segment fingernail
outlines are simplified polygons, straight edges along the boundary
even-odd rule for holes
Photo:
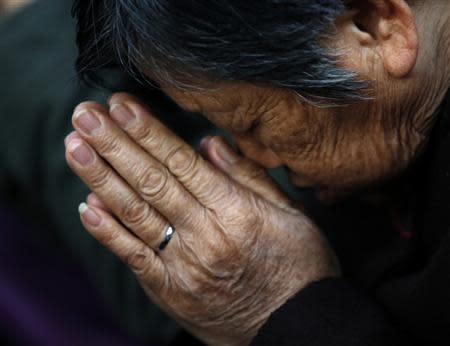
[[[101,221],[101,220],[100,216],[85,203],[81,203],[78,210],[84,221],[92,226],[96,227],[100,225]]]
[[[236,163],[239,157],[233,149],[224,141],[221,141],[217,143],[217,153],[227,164],[232,165]]]
[[[123,128],[127,128],[136,118],[136,117],[127,107],[122,104],[113,104],[110,109],[111,118],[117,122],[119,126]]]
[[[69,148],[69,151],[77,162],[83,166],[87,166],[89,164],[94,160],[94,156],[92,150],[82,143],[78,143],[73,145],[73,147]]]
[[[67,136],[66,137],[64,141],[66,148],[67,146],[70,142],[73,139],[78,137],[78,134],[76,132],[72,132]]]
[[[93,132],[99,128],[100,128],[101,124],[98,118],[92,112],[85,110],[74,115],[74,121],[77,126],[85,133],[89,135],[93,134]]]
[[[200,142],[200,147],[203,148],[208,145],[212,137],[208,135],[209,136],[204,137]]]

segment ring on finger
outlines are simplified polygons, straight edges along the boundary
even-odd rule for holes
[[[164,239],[160,244],[159,246],[159,250],[162,251],[165,249],[170,242],[175,232],[175,228],[173,226],[169,225],[166,230],[165,232]]]

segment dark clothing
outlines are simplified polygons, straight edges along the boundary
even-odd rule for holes
[[[413,167],[395,182],[400,204],[384,201],[376,207],[358,197],[336,206],[316,208],[313,218],[330,237],[342,264],[345,279],[328,279],[311,285],[286,304],[274,314],[255,340],[253,345],[384,345],[450,345],[450,200],[450,94],[441,108],[428,148],[425,153]]]
[[[278,310],[271,318],[254,341],[254,345],[300,345],[304,346],[341,345],[446,345],[450,336],[450,218],[448,197],[450,193],[450,140],[447,112],[450,106],[444,105],[427,152],[417,164],[394,183],[388,198],[377,203],[363,195],[355,196],[344,203],[325,207],[308,198],[312,218],[328,236],[342,264],[344,278],[325,280],[312,284]],[[177,331],[176,325],[148,300],[130,271],[84,231],[78,219],[77,208],[89,192],[68,169],[64,157],[63,138],[71,129],[70,118],[74,105],[87,99],[104,101],[107,95],[76,83],[73,67],[76,50],[74,46],[73,23],[69,19],[69,3],[61,0],[47,0],[36,4],[7,21],[0,22],[0,116],[3,121],[0,127],[0,188],[3,198],[26,210],[49,229],[46,237],[56,246],[64,246],[83,266],[116,317],[128,331],[144,340],[169,340]],[[157,93],[145,95],[154,110],[159,110],[164,121],[190,143],[195,143],[211,126],[178,110]],[[179,337],[177,343],[186,344],[186,338]]]

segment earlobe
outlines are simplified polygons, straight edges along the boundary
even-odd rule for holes
[[[389,0],[390,6],[389,12],[386,17],[380,20],[379,25],[380,42],[385,69],[392,76],[398,78],[402,78],[408,75],[413,69],[416,64],[418,53],[418,34],[414,15],[409,5],[403,0]]]

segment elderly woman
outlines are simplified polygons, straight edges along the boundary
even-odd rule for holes
[[[210,345],[337,345],[442,344],[448,339],[450,322],[450,244],[447,193],[449,184],[448,133],[445,99],[450,82],[450,26],[450,2],[443,0],[352,0],[264,0],[253,4],[243,1],[77,0],[74,9],[78,20],[79,72],[92,81],[101,68],[119,65],[144,83],[158,87],[184,109],[200,114],[233,136],[239,149],[238,153],[220,137],[204,137],[199,154],[153,116],[151,109],[129,94],[119,93],[110,98],[109,109],[90,101],[77,106],[73,118],[74,131],[66,139],[66,162],[93,192],[80,207],[82,224],[96,239],[125,262],[136,275],[149,298],[199,340]],[[346,217],[335,223],[308,214],[287,197],[268,176],[267,169],[285,166],[295,187],[314,188],[320,200],[356,200]],[[319,224],[324,224],[337,245],[330,246]],[[361,204],[372,206],[374,213],[361,215]],[[393,226],[381,219],[394,219]]]

